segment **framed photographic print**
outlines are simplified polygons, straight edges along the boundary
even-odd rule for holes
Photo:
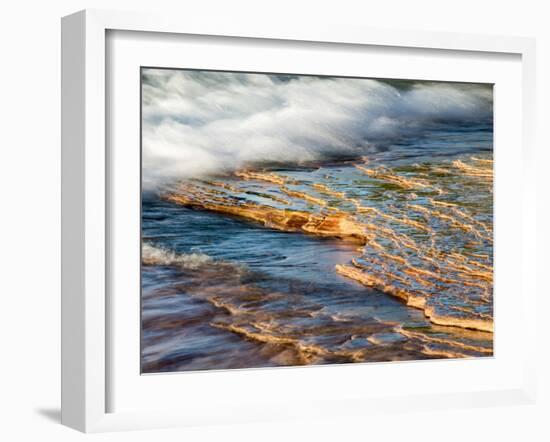
[[[340,28],[279,29],[242,23],[218,24],[138,14],[86,11],[63,18],[63,368],[62,421],[82,432],[339,415],[366,414],[370,411],[474,406],[532,401],[534,379],[529,305],[533,305],[533,232],[532,121],[534,88],[533,43],[530,39]]]

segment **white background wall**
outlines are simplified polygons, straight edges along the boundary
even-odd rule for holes
[[[546,127],[549,122],[550,38],[550,15],[543,1],[527,0],[513,2],[472,0],[356,1],[339,0],[334,2],[286,0],[258,1],[235,0],[217,1],[72,0],[42,1],[21,0],[4,3],[0,12],[1,51],[0,86],[0,236],[0,439],[7,441],[34,440],[78,441],[87,437],[59,425],[60,292],[60,17],[86,7],[134,10],[167,10],[179,14],[223,15],[229,20],[236,15],[280,21],[343,23],[380,27],[534,36],[538,39],[538,96],[539,190],[548,203],[548,144],[546,140]],[[92,435],[93,440],[109,441],[182,440],[329,440],[359,439],[410,440],[550,440],[550,388],[546,377],[550,371],[548,328],[546,324],[549,306],[543,259],[549,244],[545,226],[550,225],[547,207],[540,212],[539,288],[540,302],[533,310],[540,312],[540,400],[536,406],[510,407],[375,416],[362,419],[288,423]]]

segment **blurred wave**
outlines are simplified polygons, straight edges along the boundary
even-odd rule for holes
[[[368,79],[278,75],[155,69],[145,69],[142,74],[143,160],[143,183],[145,188],[153,188],[172,179],[195,177],[234,170],[265,162],[295,164],[345,157],[357,157],[407,136],[417,135],[447,123],[492,122],[492,85],[406,81],[397,82]]]

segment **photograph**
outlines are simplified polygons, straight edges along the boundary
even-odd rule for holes
[[[493,357],[493,84],[438,81],[419,79],[363,78],[292,73],[238,72],[141,66],[141,239],[141,339],[141,374],[271,367]]]

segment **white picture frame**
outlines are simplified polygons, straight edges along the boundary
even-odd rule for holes
[[[215,23],[193,17],[154,16],[150,14],[87,10],[63,18],[62,23],[62,415],[62,424],[87,432],[207,424],[211,422],[230,422],[281,419],[288,417],[314,417],[347,414],[366,414],[374,410],[390,411],[495,405],[509,403],[532,403],[535,393],[534,339],[525,339],[525,351],[521,354],[522,376],[502,388],[458,393],[441,392],[428,394],[379,397],[332,398],[312,401],[309,408],[295,406],[289,411],[278,405],[260,411],[244,399],[238,404],[242,418],[214,411],[207,413],[200,409],[192,414],[174,408],[170,410],[119,412],[109,411],[108,396],[112,386],[108,375],[112,357],[107,336],[111,316],[108,299],[108,244],[111,239],[107,227],[109,201],[107,139],[106,127],[108,87],[106,77],[107,50],[106,37],[108,31],[131,31],[256,39],[270,39],[275,41],[333,43],[344,45],[366,45],[384,48],[422,48],[446,51],[467,51],[479,54],[490,53],[514,54],[521,57],[522,96],[521,143],[522,185],[521,202],[521,288],[522,294],[518,307],[525,314],[518,319],[524,334],[534,336],[536,324],[526,317],[530,307],[536,305],[536,288],[531,274],[535,268],[535,189],[534,163],[535,49],[534,40],[526,38],[404,31],[394,31],[309,24],[301,28],[292,28],[277,24],[239,22]],[[242,380],[242,371],[231,376]],[[269,371],[263,371],[261,377],[269,377]],[[246,376],[259,376],[256,371]]]

